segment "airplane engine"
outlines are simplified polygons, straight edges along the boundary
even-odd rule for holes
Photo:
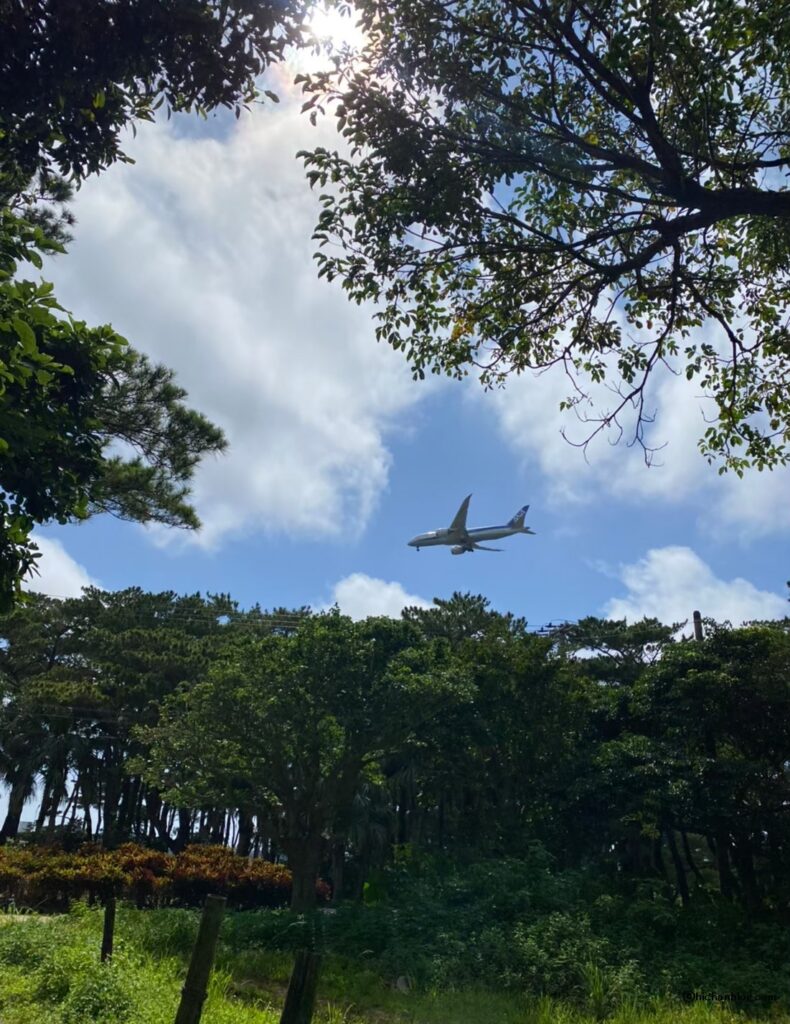
[[[464,553],[468,550],[466,547],[459,545],[451,547],[451,555],[460,555]]]

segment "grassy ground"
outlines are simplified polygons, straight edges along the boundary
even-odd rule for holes
[[[138,911],[122,905],[119,909],[116,930],[116,952],[111,965],[98,964],[101,932],[101,912],[78,906],[72,914],[50,918],[33,915],[0,917],[0,1022],[13,1024],[173,1024],[188,952],[196,924],[196,915],[185,912]],[[526,995],[519,991],[498,992],[473,987],[444,991],[401,991],[365,966],[334,956],[326,958],[319,990],[319,1007],[314,1024],[591,1024],[605,1019],[615,1024],[747,1024],[790,1021],[779,1005],[750,1010],[704,1001],[685,1003],[656,999],[640,1002],[611,994],[592,970],[586,978],[586,989],[574,1004]],[[203,1015],[203,1024],[278,1024],[290,967],[289,955],[263,947],[235,948],[226,932]]]

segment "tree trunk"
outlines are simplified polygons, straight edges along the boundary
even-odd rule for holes
[[[704,880],[700,871],[693,857],[689,842],[687,832],[681,829],[681,836],[685,858],[688,866],[693,873],[698,883],[702,884]]]
[[[728,849],[729,845],[729,838],[725,830],[718,829],[715,836],[715,853],[721,894],[724,898],[729,900],[733,899],[736,890],[735,879],[731,867]]]
[[[139,841],[146,836],[148,825],[147,810],[148,788],[139,778],[138,782],[135,801],[133,809],[132,827],[136,841]]]
[[[781,886],[785,877],[785,867],[782,847],[776,836],[773,827],[768,833],[768,855],[773,885],[777,887]]]
[[[246,810],[238,809],[238,838],[237,853],[241,856],[248,856],[250,852],[253,835],[253,822],[252,817]]]
[[[666,831],[667,839],[676,877],[677,888],[680,895],[682,903],[684,907],[688,906],[690,898],[685,868],[679,853],[673,827],[667,826]]]
[[[148,831],[150,836],[160,838],[169,844],[170,838],[167,817],[167,809],[158,792],[150,787],[145,788],[145,811],[147,822],[150,827]]]
[[[121,792],[120,767],[114,760],[112,746],[106,752],[104,764],[105,772],[105,784],[103,818],[102,846],[111,850],[115,845],[118,822],[118,815]]]
[[[297,913],[306,913],[316,908],[316,888],[324,838],[319,835],[302,839],[283,841],[288,861],[288,866],[292,873],[292,884],[291,909]]]
[[[209,832],[209,838],[212,843],[220,845],[224,844],[225,834],[225,812],[222,810],[213,810],[209,816],[207,825]]]
[[[407,810],[402,791],[397,806],[397,845],[404,845],[407,841]]]
[[[733,848],[733,858],[745,905],[750,911],[758,910],[762,904],[762,900],[755,872],[752,848],[748,835],[740,835],[737,839]]]
[[[664,837],[663,833],[660,833],[653,841],[652,856],[653,866],[655,871],[662,879],[667,880],[667,871],[663,854],[663,841]]]
[[[29,780],[18,778],[12,784],[8,800],[8,810],[0,834],[0,845],[4,845],[9,840],[17,837],[24,805],[29,788]]]
[[[41,801],[35,825],[36,832],[43,830],[47,815],[49,811],[50,798],[51,794],[51,789],[48,777],[44,776]]]
[[[187,808],[178,807],[177,811],[178,825],[176,835],[172,843],[173,852],[181,852],[187,845],[191,837],[192,823],[192,812]]]
[[[71,801],[71,813],[68,824],[70,829],[74,828],[76,824],[80,801],[81,787],[82,786],[80,777],[78,776],[73,786]]]
[[[365,843],[360,850],[356,859],[356,876],[354,880],[353,897],[357,902],[363,902],[365,886],[370,868],[371,856],[369,844]]]
[[[84,818],[84,828],[87,836],[91,838],[93,834],[93,830],[91,814],[91,806],[87,788],[83,785],[81,788],[82,803]]]
[[[58,788],[52,792],[47,827],[50,832],[54,832],[57,826],[57,816],[62,795],[62,791]]]
[[[341,840],[334,842],[332,846],[331,861],[332,903],[336,904],[342,901],[344,894],[345,860],[345,843]]]
[[[66,800],[60,815],[60,825],[62,829],[66,824],[68,817],[73,821],[74,815],[74,810],[76,806],[79,794],[79,781],[77,780],[72,788],[71,792],[66,794]]]
[[[128,777],[124,777],[121,784],[118,805],[116,824],[116,830],[118,835],[125,838],[128,832],[131,818],[131,809],[133,802],[133,781]]]
[[[99,777],[97,785],[96,799],[97,815],[97,819],[95,831],[97,838],[101,835],[103,828],[103,817],[102,813],[103,803],[103,795],[104,789],[102,779]]]

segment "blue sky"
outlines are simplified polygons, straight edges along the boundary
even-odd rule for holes
[[[339,288],[317,280],[310,237],[317,207],[294,155],[299,148],[337,143],[330,123],[313,129],[299,111],[300,100],[279,72],[280,103],[235,119],[178,119],[142,129],[126,146],[136,164],[116,167],[83,187],[74,206],[78,221],[71,251],[45,267],[62,303],[87,322],[110,322],[138,348],[176,368],[193,404],[223,426],[231,442],[230,453],[200,468],[194,496],[206,528],[196,537],[99,518],[83,525],[41,530],[42,576],[32,587],[65,597],[90,580],[105,586],[229,592],[245,606],[339,605],[351,614],[397,613],[403,604],[467,590],[488,596],[495,607],[524,615],[534,624],[591,614],[683,620],[698,606],[705,615],[736,620],[784,615],[790,564],[790,473],[719,478],[695,451],[703,425],[700,400],[682,378],[657,379],[652,398],[658,414],[653,438],[666,443],[661,466],[645,468],[640,452],[599,439],[587,455],[563,441],[558,403],[566,390],[560,377],[518,379],[502,393],[485,393],[473,382],[413,381],[401,356],[375,344],[371,310],[348,304]],[[503,541],[504,553],[453,557],[444,549],[413,551],[405,543],[415,533],[447,525],[462,498],[471,491],[470,526],[502,522],[528,501],[534,536]]]

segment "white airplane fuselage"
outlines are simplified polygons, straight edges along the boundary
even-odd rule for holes
[[[504,525],[493,527],[471,529],[464,532],[443,529],[418,535],[408,542],[408,546],[418,548],[430,546],[463,544],[467,539],[473,543],[501,539],[518,533],[533,532],[527,528],[515,529]]]
[[[466,525],[466,514],[469,508],[469,500],[472,496],[467,494],[447,529],[432,529],[426,534],[419,534],[408,542],[410,548],[434,548],[447,545],[453,555],[464,555],[468,551],[501,551],[501,548],[488,548],[480,541],[497,541],[504,537],[510,537],[514,534],[532,534],[530,527],[524,525],[524,518],[531,507],[527,505],[517,511],[509,521],[500,526],[485,526],[469,530]]]
[[[521,533],[530,534],[534,532],[523,524],[529,506],[524,506],[505,524],[480,528],[468,529],[466,525],[467,513],[471,494],[464,499],[449,528],[427,532],[416,536],[409,541],[408,545],[418,550],[422,547],[437,546],[450,546],[452,555],[458,555],[477,550],[488,551],[498,551],[502,549],[488,548],[480,542],[500,539]]]

